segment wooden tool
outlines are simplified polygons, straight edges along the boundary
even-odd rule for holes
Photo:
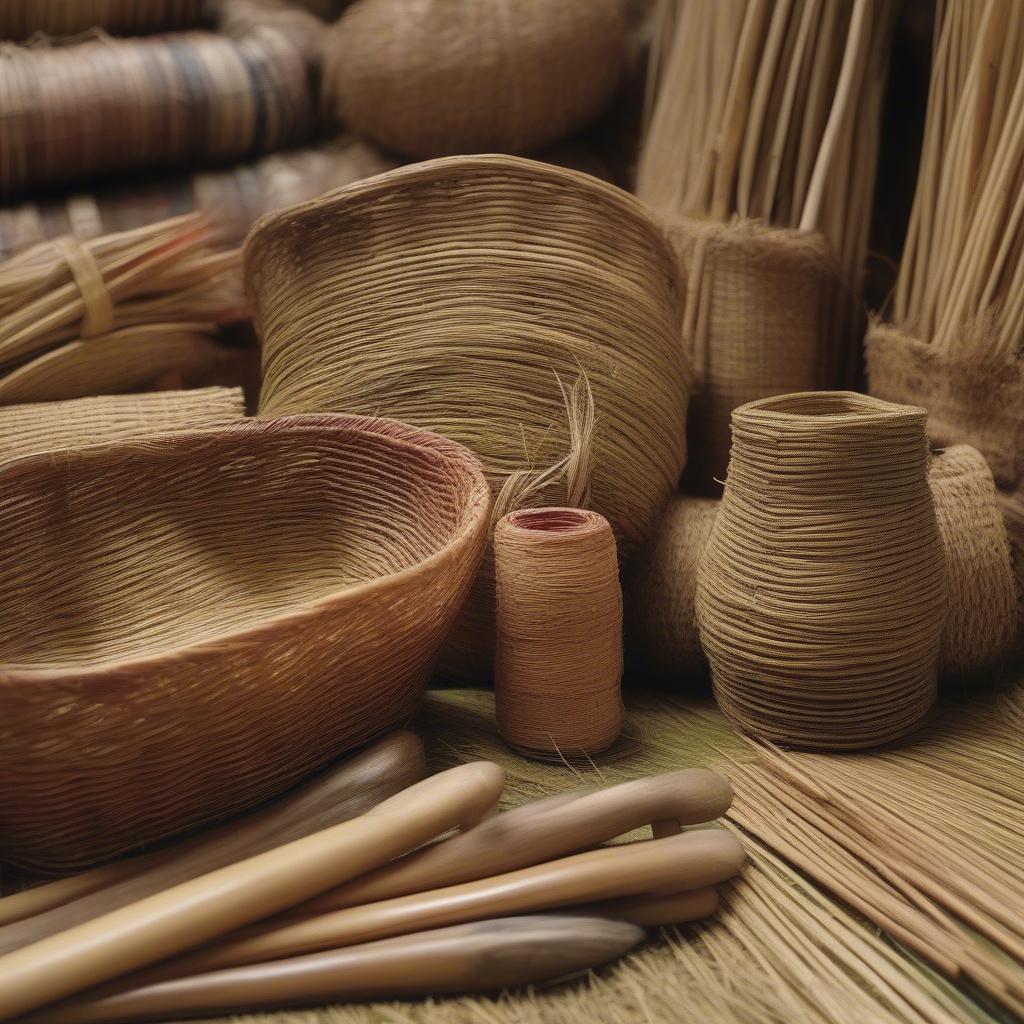
[[[423,844],[448,829],[477,822],[493,808],[501,794],[505,773],[491,762],[476,762],[454,768],[414,785],[357,818],[201,876],[0,957],[0,1020],[9,1018],[210,941],[240,927],[283,910]]]
[[[311,915],[475,880],[537,864],[584,850],[651,823],[656,837],[680,832],[680,826],[707,822],[724,814],[732,801],[732,790],[725,778],[709,770],[696,768],[645,778],[596,791],[585,790],[533,802],[499,815],[475,829],[416,852],[320,896],[293,910],[296,915]]]
[[[566,978],[613,960],[643,940],[643,929],[627,922],[588,916],[550,915],[496,919],[430,931],[274,962],[235,968],[69,1002],[32,1015],[25,1024],[115,1024],[227,1014],[343,1000],[386,999],[424,995],[484,992]]]
[[[334,766],[265,807],[169,847],[0,899],[0,950],[0,955],[205,873],[355,817],[424,777],[426,768],[421,739],[407,731],[398,731]]]

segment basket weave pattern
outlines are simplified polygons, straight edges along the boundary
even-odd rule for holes
[[[266,799],[324,762],[396,725],[412,711],[426,685],[438,648],[467,592],[482,551],[491,504],[478,463],[461,447],[413,427],[360,417],[295,417],[93,446],[15,460],[0,471],[0,513],[6,540],[0,551],[0,611],[6,626],[0,651],[0,857],[35,868],[65,869],[105,858]]]

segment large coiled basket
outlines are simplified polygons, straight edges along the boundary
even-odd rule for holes
[[[313,415],[119,441],[15,459],[0,470],[0,708],[0,859],[36,869],[66,870],[108,857],[264,800],[339,754],[397,725],[414,709],[480,560],[490,512],[490,495],[479,465],[465,449],[436,435],[387,420]]]
[[[685,459],[685,418],[691,376],[681,345],[682,301],[676,262],[665,234],[635,197],[584,174],[519,158],[492,155],[441,159],[391,171],[261,219],[246,242],[246,273],[264,349],[260,416],[312,411],[340,411],[386,415],[436,431],[466,445],[480,457],[503,511],[526,505],[586,506],[608,518],[626,555],[646,537],[675,486]],[[468,683],[491,679],[494,651],[493,565],[487,562],[441,666],[447,676]]]

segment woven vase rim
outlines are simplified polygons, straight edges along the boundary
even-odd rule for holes
[[[505,515],[502,521],[504,528],[523,533],[577,537],[583,533],[603,528],[609,525],[605,517],[591,510],[569,507],[549,506],[545,507],[517,509]]]
[[[31,682],[88,681],[95,677],[109,677],[111,672],[130,672],[221,647],[226,640],[234,642],[256,641],[269,630],[314,618],[340,604],[353,602],[369,593],[385,594],[405,583],[411,577],[422,575],[457,551],[472,543],[477,532],[485,529],[490,518],[491,491],[478,458],[462,445],[428,430],[383,417],[316,413],[287,415],[263,420],[250,418],[220,429],[169,431],[142,438],[132,438],[61,449],[61,462],[55,462],[51,451],[17,457],[0,467],[0,487],[6,486],[11,479],[70,464],[75,458],[94,458],[109,452],[153,454],[155,441],[164,446],[184,445],[191,441],[223,441],[248,434],[264,434],[353,435],[379,438],[399,448],[426,449],[451,466],[461,465],[473,482],[458,523],[449,539],[430,555],[394,573],[355,583],[247,625],[198,640],[144,654],[50,668],[0,668],[0,686]]]
[[[749,402],[735,409],[732,414],[734,424],[746,422],[780,426],[828,426],[893,424],[927,420],[927,410],[922,407],[893,403],[862,393],[850,391],[808,391],[773,396]]]

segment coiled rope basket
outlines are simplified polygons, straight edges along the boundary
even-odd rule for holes
[[[527,153],[568,137],[593,120],[606,106],[618,81],[625,56],[625,21],[621,0],[518,0],[511,6],[501,0],[358,0],[343,15],[325,41],[324,90],[340,121],[390,150],[416,158],[479,152]]]
[[[490,513],[490,493],[477,461],[461,446],[411,426],[361,417],[312,415],[95,445],[17,459],[0,469],[0,618],[5,623],[0,650],[0,859],[36,869],[66,870],[109,857],[265,800],[342,752],[396,726],[414,710],[480,560]]]
[[[624,554],[633,551],[650,532],[685,463],[685,419],[690,376],[679,338],[682,302],[674,258],[664,234],[639,202],[615,187],[573,171],[514,157],[478,156],[437,160],[392,171],[262,219],[246,241],[246,280],[262,341],[263,382],[259,415],[325,410],[384,415],[436,431],[465,445],[481,459],[502,513],[521,506],[568,505],[589,507],[609,519]],[[441,664],[444,674],[459,681],[486,682],[492,677],[494,653],[494,563],[486,563]]]
[[[697,612],[701,640],[711,666],[716,697],[726,715],[742,730],[782,744],[823,749],[865,748],[899,738],[917,728],[935,700],[940,639],[946,618],[947,594],[943,552],[927,477],[926,411],[847,392],[822,392],[780,396],[748,403],[732,413],[733,442],[726,486],[710,541],[698,571]]]

